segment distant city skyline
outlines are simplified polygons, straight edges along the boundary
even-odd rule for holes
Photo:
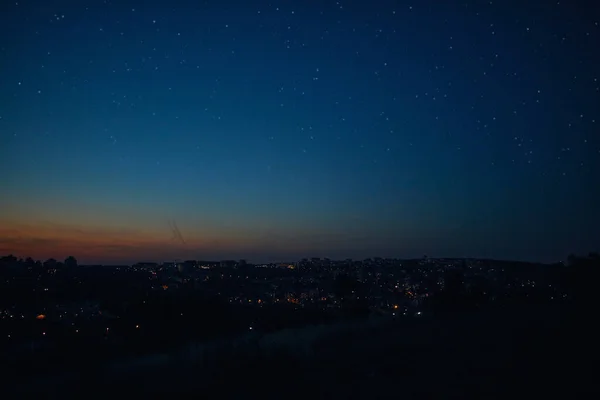
[[[336,258],[450,256],[553,262],[573,253],[599,251],[600,201],[600,16],[579,0],[528,7],[517,1],[284,1],[249,0],[84,2],[69,0],[48,6],[48,0],[1,3],[0,11],[0,81],[0,253],[41,258],[75,256],[84,263],[121,264],[147,259],[196,258],[245,258],[254,262],[317,256]]]
[[[286,252],[279,255],[275,252],[269,256],[260,255],[254,258],[249,258],[253,253],[243,253],[209,252],[194,256],[193,252],[185,252],[177,253],[173,251],[172,255],[152,257],[150,252],[147,257],[133,258],[99,258],[79,256],[75,253],[67,255],[63,257],[54,255],[38,257],[31,254],[22,254],[11,252],[0,253],[0,257],[10,255],[20,259],[31,258],[35,261],[43,262],[52,259],[62,263],[68,257],[74,257],[79,265],[100,265],[113,266],[132,265],[140,263],[154,263],[159,264],[190,261],[218,262],[225,261],[243,261],[249,264],[263,264],[292,263],[315,258],[336,261],[342,261],[350,259],[354,261],[361,261],[369,259],[393,259],[397,260],[436,259],[462,259],[508,261],[532,263],[552,264],[566,261],[570,253],[562,257],[541,259],[517,259],[480,256],[448,255],[438,255],[430,253],[417,254],[402,256],[383,255],[379,254],[363,255],[357,251],[353,257],[349,252],[337,256],[333,255],[303,254],[290,255]],[[586,255],[591,252],[582,252],[581,254]],[[164,250],[157,252],[164,255]]]

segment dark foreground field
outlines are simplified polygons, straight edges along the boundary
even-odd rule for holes
[[[500,310],[436,316],[425,315],[397,320],[380,319],[341,325],[290,330],[264,336],[251,334],[237,339],[201,345],[185,345],[180,351],[104,366],[82,365],[77,374],[50,374],[45,378],[12,386],[12,392],[21,396],[39,393],[53,397],[97,398],[111,396],[198,398],[202,397],[235,398],[415,398],[538,398],[549,396],[553,398],[578,398],[591,396],[594,388],[590,380],[592,361],[586,361],[586,334],[579,331],[572,313],[567,309],[529,307],[525,309]]]

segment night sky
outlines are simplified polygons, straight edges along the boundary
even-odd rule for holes
[[[600,228],[600,12],[579,1],[332,1],[328,0],[102,1],[19,0],[0,3],[0,254],[62,259],[73,254],[82,263],[124,263],[149,260],[246,258],[252,261],[293,260],[304,257],[483,257],[540,261],[562,261],[570,252],[583,253],[599,249]]]

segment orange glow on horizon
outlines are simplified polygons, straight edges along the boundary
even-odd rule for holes
[[[203,257],[230,257],[232,252],[238,254],[240,258],[249,258],[258,253],[268,253],[272,256],[282,254],[300,254],[309,253],[331,245],[329,234],[311,232],[302,226],[292,235],[275,230],[268,225],[254,225],[241,221],[239,226],[224,226],[217,222],[204,224],[200,221],[191,220],[180,222],[179,227],[186,243],[175,240],[165,217],[164,221],[157,217],[140,218],[134,217],[117,222],[114,216],[103,220],[100,213],[82,219],[78,224],[55,218],[22,215],[19,219],[15,214],[0,216],[0,254],[11,254],[21,258],[31,257],[36,260],[44,261],[51,258],[62,261],[69,256],[74,256],[80,265],[91,264],[126,264],[138,262],[142,260],[159,262],[170,259],[195,259]]]
[[[221,232],[217,230],[206,232],[191,232],[182,229],[185,239],[185,244],[173,240],[167,226],[163,229],[134,229],[110,226],[84,226],[63,224],[50,222],[22,223],[0,219],[0,254],[10,254],[24,258],[29,257],[42,261],[52,258],[61,261],[72,254],[82,264],[103,260],[118,262],[125,260],[137,260],[146,259],[160,261],[171,257],[181,258],[188,257],[192,258],[209,251],[233,250],[242,251],[246,249],[250,250],[257,245],[253,240],[252,235],[248,235],[243,232]]]

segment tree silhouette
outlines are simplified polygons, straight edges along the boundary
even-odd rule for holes
[[[78,266],[77,260],[72,256],[70,256],[66,258],[64,262],[64,265],[69,268],[73,268]]]
[[[341,274],[334,280],[334,292],[338,298],[353,297],[353,292],[357,291],[359,287],[359,282],[354,279],[347,274]]]
[[[10,265],[14,265],[16,263],[17,259],[14,255],[10,254],[11,255],[1,257],[0,260],[0,264]]]
[[[456,270],[446,271],[444,278],[444,291],[448,296],[453,297],[458,297],[463,293],[464,289],[463,279],[463,275],[460,271]]]
[[[597,338],[595,334],[597,332],[595,315],[597,314],[597,285],[600,278],[600,257],[597,257],[597,253],[590,253],[588,257],[575,257],[572,263],[569,264],[567,276],[570,288],[568,295],[571,298],[569,303],[572,307],[569,314],[569,320],[564,322],[565,326],[569,326],[573,346],[571,350],[574,354],[580,353],[584,354],[589,351],[588,344],[596,342]]]
[[[567,260],[567,264],[570,266],[574,265],[577,261],[577,256],[573,253],[572,253],[568,255]]]
[[[428,299],[426,303],[433,311],[438,312],[458,311],[473,307],[477,303],[483,300],[476,295],[469,299],[469,297],[464,284],[464,278],[463,273],[459,270],[449,270],[444,273],[444,286],[442,290],[438,290]]]
[[[589,307],[594,302],[597,282],[600,277],[600,256],[596,253],[589,253],[589,257],[569,257],[570,277],[571,288],[576,301],[580,307]]]
[[[46,269],[56,268],[57,262],[54,258],[49,258],[51,259],[46,260],[43,264]]]

